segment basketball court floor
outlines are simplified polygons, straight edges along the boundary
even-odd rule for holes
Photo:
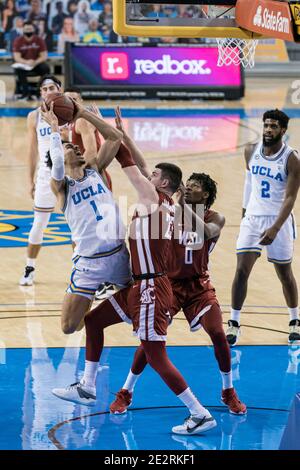
[[[83,373],[85,337],[83,331],[66,337],[60,330],[60,307],[71,269],[71,248],[69,231],[58,206],[45,233],[45,243],[38,259],[36,284],[32,287],[20,288],[18,282],[24,266],[27,238],[33,218],[32,205],[28,191],[26,117],[29,110],[10,102],[0,108],[0,257],[1,261],[0,280],[0,396],[3,406],[0,418],[0,449],[172,449],[176,450],[233,449],[278,449],[296,391],[300,391],[300,346],[287,347],[288,317],[280,285],[273,267],[263,255],[255,267],[249,283],[249,291],[242,317],[242,334],[239,344],[232,351],[234,382],[239,394],[248,406],[247,417],[231,416],[220,402],[221,381],[209,339],[202,330],[191,334],[182,314],[170,326],[168,340],[170,356],[185,376],[194,391],[217,419],[218,427],[202,436],[180,437],[171,434],[171,427],[184,419],[186,411],[155,374],[148,367],[137,386],[132,409],[126,416],[113,417],[106,412],[114,394],[123,384],[137,343],[128,325],[117,325],[107,329],[104,352],[97,383],[98,401],[93,409],[61,401],[51,395],[51,389],[73,383]],[[224,327],[229,315],[231,284],[235,269],[235,243],[239,228],[244,175],[243,151],[246,144],[260,139],[262,127],[261,118],[264,110],[279,107],[292,117],[287,135],[289,145],[299,149],[300,108],[292,100],[292,79],[255,79],[246,81],[246,97],[238,102],[212,102],[190,103],[144,102],[121,102],[126,126],[152,166],[163,160],[175,163],[182,167],[185,179],[194,171],[209,173],[218,183],[218,197],[214,208],[226,216],[226,225],[220,240],[211,257],[211,273],[224,314]],[[134,201],[134,192],[114,161],[110,167],[116,197],[127,196],[129,207]],[[113,103],[97,102],[105,118],[113,119]],[[300,272],[300,245],[295,241],[294,270],[297,280]],[[300,207],[298,201],[295,210],[296,221],[300,219]]]

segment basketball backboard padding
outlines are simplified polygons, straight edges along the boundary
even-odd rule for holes
[[[192,38],[204,38],[229,37],[245,39],[262,38],[263,36],[241,28],[237,24],[234,18],[163,18],[159,17],[151,18],[128,18],[126,4],[126,0],[113,0],[113,28],[116,33],[122,36],[153,37],[169,37]]]

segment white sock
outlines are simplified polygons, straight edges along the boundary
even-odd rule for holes
[[[241,310],[236,310],[232,308],[231,309],[231,314],[230,319],[238,322],[239,325],[240,323],[240,318]]]
[[[194,395],[189,387],[183,392],[177,396],[185,405],[189,410],[191,414],[191,415],[195,415],[201,417],[205,417],[203,416],[209,417],[211,416],[208,410],[203,407],[198,400]]]
[[[85,368],[83,377],[81,382],[85,381],[84,382],[84,384],[89,388],[95,388],[96,386],[96,381],[99,363],[100,362],[95,362],[86,360],[85,363]]]
[[[230,372],[224,372],[220,371],[220,372],[222,379],[222,388],[225,389],[233,388],[232,375],[232,370],[228,371]]]
[[[122,388],[128,390],[129,392],[133,392],[135,385],[137,381],[141,374],[139,374],[137,375],[132,373],[131,370],[130,370],[125,382]]]
[[[290,321],[294,320],[299,319],[299,307],[291,308],[288,307],[289,317],[290,315]]]
[[[26,266],[27,266],[35,268],[36,259],[28,258],[27,257]]]

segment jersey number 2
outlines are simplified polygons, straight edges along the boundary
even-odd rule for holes
[[[96,216],[96,220],[99,221],[103,219],[103,218],[100,214],[98,210],[97,206],[94,200],[92,200],[91,202],[90,200],[90,205],[91,205],[94,211]]]
[[[262,188],[261,197],[264,198],[270,198],[270,183],[267,181],[262,181]]]

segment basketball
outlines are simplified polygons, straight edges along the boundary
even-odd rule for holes
[[[58,124],[61,126],[73,120],[75,110],[74,105],[71,99],[63,94],[57,93],[47,99],[46,105],[49,110],[51,102],[54,102],[53,109],[54,113],[58,119]]]

